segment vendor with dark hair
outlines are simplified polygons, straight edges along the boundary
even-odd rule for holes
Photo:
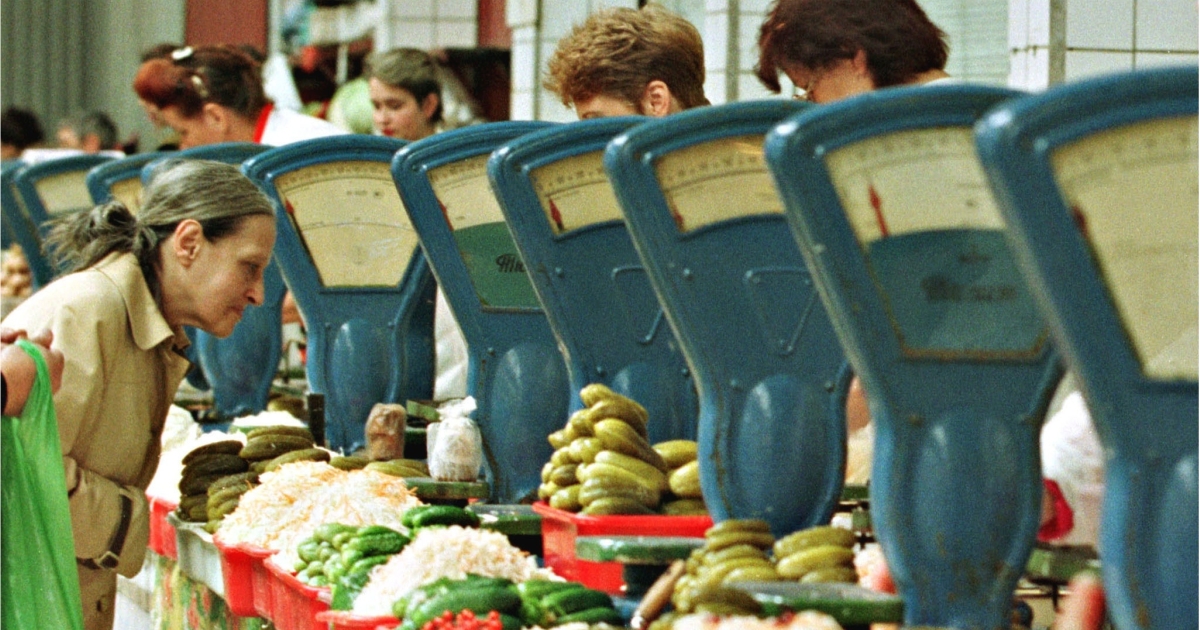
[[[170,405],[189,364],[181,352],[188,342],[182,326],[193,326],[219,337],[229,336],[247,306],[261,304],[264,298],[263,271],[269,261],[275,237],[275,217],[269,200],[234,166],[210,161],[182,160],[166,162],[147,186],[138,216],[117,201],[60,219],[46,241],[59,266],[72,271],[38,291],[4,319],[2,327],[13,330],[51,330],[53,347],[65,357],[61,387],[54,399],[64,463],[85,625],[88,630],[106,630],[112,626],[118,573],[130,577],[140,572],[149,534],[146,489],[158,466],[161,434]]]
[[[776,0],[760,28],[757,76],[769,90],[780,92],[779,73],[787,75],[797,89],[796,97],[818,103],[828,102],[880,88],[902,85],[923,84],[950,78],[944,70],[948,56],[946,34],[932,22],[914,0]]]

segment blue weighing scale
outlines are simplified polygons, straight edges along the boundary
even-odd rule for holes
[[[855,371],[861,376],[877,431],[871,480],[871,520],[905,604],[905,624],[979,628],[1008,627],[1014,589],[1026,566],[1039,524],[1041,495],[1039,436],[1045,411],[1062,372],[1046,328],[1005,240],[1004,225],[976,156],[970,128],[985,110],[1019,93],[997,88],[960,85],[887,89],[809,110],[775,127],[766,143],[766,157],[784,200],[788,218]]]
[[[373,404],[430,398],[433,384],[433,319],[436,284],[388,170],[393,156],[405,143],[382,137],[347,135],[308,140],[276,148],[247,162],[243,170],[274,200],[277,217],[276,259],[307,324],[307,376],[310,391],[325,395],[328,447],[350,453],[366,445],[364,427]]]
[[[137,154],[114,160],[93,167],[87,174],[85,181],[94,204],[105,203],[112,199],[120,201],[136,215],[140,207],[142,186],[141,171],[145,165],[155,160],[173,155],[165,152],[150,152],[152,153]]]
[[[777,122],[806,106],[790,100],[770,100],[701,108],[646,122],[614,138],[603,157],[636,249],[692,370],[700,398],[698,434],[701,487],[712,519],[755,518],[766,520],[776,536],[829,522],[842,493],[846,450],[845,401],[851,375],[826,314],[816,296],[801,254],[784,221],[782,206],[761,153],[764,134]]]
[[[14,229],[8,223],[7,213],[4,217],[4,221],[0,222],[0,249],[7,249],[17,243]],[[18,159],[0,160],[0,174],[11,171],[14,173],[16,169],[24,166],[24,162]],[[7,197],[11,196],[15,194],[11,186],[11,172],[8,178],[3,184],[3,194],[5,198],[4,203],[7,204]]]
[[[540,470],[553,452],[546,437],[565,423],[571,393],[566,366],[487,179],[487,160],[492,151],[517,137],[546,127],[551,123],[525,122],[492,122],[446,132],[413,143],[398,152],[392,164],[392,176],[450,308],[462,330],[468,353],[467,393],[478,403],[474,416],[482,435],[493,503],[517,503],[534,495],[540,482]]]
[[[622,219],[620,207],[603,166],[603,150],[615,135],[648,119],[640,116],[582,121],[554,127],[520,137],[494,152],[488,164],[489,176],[513,236],[551,326],[565,352],[573,393],[592,382],[601,382],[644,405],[650,415],[649,436],[652,443],[681,438],[695,439],[698,411],[696,391],[681,350],[670,329]],[[583,405],[573,397],[572,411]]]
[[[1105,491],[1099,546],[1109,613],[1118,628],[1197,628],[1197,362],[1197,217],[1197,70],[1196,66],[1142,71],[1082,81],[1000,106],[976,125],[977,145],[1003,214],[1010,224],[1013,247],[1068,363],[1080,378],[1082,391],[1107,454]]]
[[[0,173],[0,206],[4,232],[10,235],[13,241],[21,247],[31,271],[32,290],[36,291],[50,282],[56,274],[47,257],[41,253],[42,239],[37,226],[29,215],[15,188],[15,175],[28,166],[22,162],[14,160],[5,163]]]
[[[264,301],[262,305],[246,307],[241,320],[228,337],[221,339],[201,330],[186,327],[187,333],[193,344],[188,351],[189,358],[199,366],[202,379],[189,373],[188,382],[200,388],[208,385],[213,391],[213,408],[219,418],[229,419],[261,412],[266,409],[272,383],[277,372],[282,350],[282,302],[287,289],[274,258],[264,270]],[[142,185],[148,184],[156,169],[167,159],[201,159],[239,165],[252,157],[270,149],[267,145],[243,142],[233,142],[199,146],[176,152],[163,154],[160,158],[146,163],[141,172]]]
[[[50,282],[61,270],[54,268],[47,254],[42,248],[42,243],[50,228],[51,220],[70,213],[92,208],[94,204],[88,192],[85,180],[87,172],[95,166],[113,160],[113,156],[99,155],[75,155],[67,157],[53,159],[19,168],[13,173],[13,187],[21,207],[35,228],[36,242],[21,243],[33,274],[33,285],[35,290]]]

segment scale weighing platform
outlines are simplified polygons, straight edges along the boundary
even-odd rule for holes
[[[136,215],[140,208],[142,186],[141,173],[144,166],[153,161],[174,155],[163,152],[152,152],[133,155],[109,161],[94,167],[87,173],[85,181],[94,204],[101,204],[113,199],[120,201]]]
[[[865,388],[877,433],[871,481],[872,523],[904,602],[906,624],[978,628],[1007,626],[1015,587],[1027,563],[1039,524],[1041,493],[1039,430],[1061,371],[1046,328],[1005,240],[1005,227],[975,153],[971,126],[988,108],[1020,94],[1009,90],[964,85],[886,89],[807,111],[775,127],[766,143],[766,157],[787,207],[787,215],[847,353]]]
[[[240,321],[228,337],[221,339],[199,329],[184,327],[192,343],[187,352],[188,356],[199,369],[199,375],[189,371],[188,382],[199,388],[211,388],[213,395],[213,408],[219,418],[228,419],[261,412],[266,409],[272,383],[277,371],[282,350],[282,301],[287,289],[273,257],[264,271],[264,301],[262,305],[246,307]],[[271,147],[255,143],[231,142],[199,146],[166,154],[143,165],[140,183],[147,186],[157,169],[166,161],[178,159],[196,159],[217,161],[237,166]]]
[[[473,126],[438,134],[403,147],[392,162],[392,175],[427,256],[467,344],[468,360],[467,393],[478,402],[473,416],[481,431],[486,465],[492,486],[491,502],[517,503],[534,495],[540,482],[540,469],[553,452],[545,436],[564,425],[571,395],[566,366],[487,178],[486,162],[493,150],[519,136],[547,127],[550,123],[512,121]]]
[[[18,239],[32,270],[35,290],[46,284],[61,271],[53,267],[48,256],[42,249],[42,243],[49,230],[51,220],[70,213],[92,208],[93,204],[85,182],[86,174],[91,168],[114,159],[111,155],[74,155],[25,166],[16,170],[12,176],[13,188],[26,215],[36,229],[36,241],[27,244]]]
[[[828,522],[838,504],[843,484],[846,436],[845,405],[850,373],[827,316],[817,298],[799,250],[784,221],[782,207],[763,158],[762,143],[766,132],[781,119],[802,110],[806,105],[785,99],[700,108],[644,123],[614,138],[603,157],[634,243],[695,378],[700,400],[698,433],[701,487],[714,522],[732,518],[766,519],[776,537]]]
[[[310,391],[325,395],[328,445],[332,449],[352,452],[365,445],[365,423],[374,403],[431,398],[433,382],[433,312],[436,284],[392,180],[388,165],[404,142],[382,137],[348,135],[316,139],[278,147],[247,162],[243,171],[267,193],[276,206],[277,224],[276,259],[306,321],[308,338],[307,373]]]
[[[979,151],[1013,238],[1014,248],[1070,367],[1079,375],[1083,393],[1108,456],[1099,548],[1109,613],[1120,628],[1197,628],[1197,318],[1198,191],[1197,186],[1197,67],[1192,66],[1134,72],[1081,81],[1000,106],[975,127]]]
[[[646,120],[643,116],[590,120],[560,125],[520,137],[494,152],[487,166],[492,185],[551,326],[565,352],[573,392],[597,381],[640,403],[649,412],[649,442],[695,438],[698,412],[695,388],[681,350],[670,329],[625,226],[620,208],[603,165],[603,150],[614,136]],[[572,399],[572,410],[583,406],[575,394]]]

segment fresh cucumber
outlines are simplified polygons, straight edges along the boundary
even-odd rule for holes
[[[435,505],[423,510],[412,517],[412,527],[417,528],[438,525],[458,525],[466,527],[478,527],[480,523],[479,517],[472,512],[456,506],[442,505]]]
[[[565,616],[581,610],[603,606],[612,607],[613,603],[609,595],[601,591],[585,588],[560,591],[546,595],[541,601],[542,606],[557,617]]]
[[[623,626],[625,622],[623,618],[619,612],[610,606],[599,606],[586,609],[567,615],[557,618],[554,625],[560,625],[575,622],[584,622],[590,625],[595,624],[604,623],[617,626]]]
[[[510,586],[488,586],[486,587],[465,587],[454,589],[425,601],[415,611],[409,610],[408,619],[416,622],[418,628],[446,611],[456,614],[461,611],[469,609],[478,615],[484,615],[493,610],[506,614],[519,614],[522,603],[515,589]]]

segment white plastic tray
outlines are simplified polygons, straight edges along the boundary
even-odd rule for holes
[[[212,540],[212,535],[203,529],[204,524],[182,521],[173,512],[167,515],[167,519],[175,529],[177,546],[178,562],[182,572],[191,578],[204,584],[220,597],[225,598],[225,588],[222,571],[220,554]]]

